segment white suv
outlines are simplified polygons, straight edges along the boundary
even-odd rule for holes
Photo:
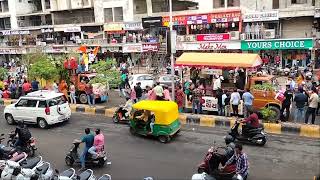
[[[64,94],[51,91],[43,90],[30,93],[27,95],[22,97],[14,104],[5,107],[4,112],[5,118],[8,124],[13,124],[18,121],[23,121],[30,124],[37,124],[41,128],[46,128],[50,125],[58,123],[69,120],[71,115],[71,110]]]

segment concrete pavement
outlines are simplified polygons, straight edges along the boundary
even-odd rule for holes
[[[43,156],[45,160],[49,161],[57,168],[61,170],[68,168],[65,164],[64,159],[66,153],[72,145],[71,143],[75,138],[79,138],[83,133],[84,128],[88,127],[93,128],[101,128],[105,135],[106,149],[110,153],[112,164],[110,167],[98,168],[92,168],[97,176],[107,173],[111,174],[115,180],[140,180],[144,177],[151,176],[158,180],[175,180],[190,179],[193,173],[195,173],[197,165],[203,158],[207,150],[215,141],[219,144],[223,145],[223,137],[228,129],[224,128],[210,128],[186,125],[180,135],[168,144],[161,144],[156,140],[149,138],[138,137],[130,135],[127,125],[113,124],[111,120],[99,115],[93,116],[82,114],[74,113],[69,123],[58,125],[47,130],[30,127],[34,137],[36,137],[39,154]],[[243,150],[248,154],[250,165],[250,173],[249,180],[308,180],[313,178],[313,176],[320,172],[320,141],[316,139],[303,138],[295,136],[274,135],[270,135],[267,143],[265,147],[260,147],[245,145]],[[0,121],[1,133],[5,133],[16,128],[6,124],[2,114]]]

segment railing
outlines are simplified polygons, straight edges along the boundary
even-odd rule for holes
[[[55,24],[76,24],[89,23],[93,23],[95,22],[95,18],[92,16],[81,16],[83,17],[79,16],[81,17],[67,17],[55,18],[54,21]]]

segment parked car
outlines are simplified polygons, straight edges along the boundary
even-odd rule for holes
[[[141,87],[142,89],[146,89],[146,86],[152,87],[155,83],[155,81],[153,75],[149,74],[137,74],[129,76],[129,83],[131,87],[131,88],[137,84],[139,82],[141,83]]]
[[[172,85],[173,76],[171,75],[163,75],[161,76],[160,76],[158,81],[159,81],[161,85],[165,85],[169,87],[173,86]],[[175,84],[180,81],[180,78],[178,76],[174,76],[174,80]]]
[[[37,124],[39,127],[44,129],[51,125],[69,120],[71,115],[71,110],[69,106],[68,102],[64,94],[46,90],[40,90],[38,91],[32,92],[25,96],[20,97],[20,99],[15,103],[5,107],[4,112],[5,118],[8,124],[13,124],[18,121],[23,121],[28,124]]]

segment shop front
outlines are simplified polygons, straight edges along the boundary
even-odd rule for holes
[[[213,38],[226,36],[223,32],[229,34],[229,39],[234,40],[239,40],[239,33],[242,29],[241,14],[240,10],[230,11],[213,13],[203,14],[185,15],[173,16],[173,29],[177,31],[177,35],[178,35],[177,39],[180,41],[196,41],[196,38],[190,38],[189,35],[198,35],[202,34],[204,38],[206,36],[210,39],[210,35],[212,39]],[[169,26],[169,17],[163,17],[163,26]]]
[[[163,26],[163,20],[161,16],[157,17],[150,17],[142,18],[142,25],[144,29],[142,40],[144,42],[148,42],[152,43],[161,42],[165,39],[166,35],[166,30],[167,32],[168,28]]]
[[[241,48],[241,44],[240,41],[218,41],[214,42],[206,41],[200,41],[196,42],[178,42],[176,47],[178,51],[184,51],[182,52],[189,51],[200,51],[205,52],[203,51],[210,52],[239,52]]]
[[[241,41],[241,50],[245,52],[255,53],[259,53],[263,57],[262,59],[265,64],[281,64],[282,68],[286,67],[299,66],[305,66],[311,62],[311,51],[313,47],[313,39],[309,38],[303,38],[299,39],[286,39],[264,40],[253,40]]]
[[[109,24],[104,24],[104,39],[107,39],[108,43],[116,44],[118,43],[122,43],[126,41],[124,41],[125,31],[122,29],[124,28],[124,24],[122,23],[107,23]]]
[[[142,41],[143,31],[142,22],[125,22],[124,25],[123,30],[125,31],[125,35],[123,41],[125,43],[140,43]]]
[[[79,26],[57,26],[59,27],[54,27],[54,30],[56,39],[56,43],[59,44],[74,44],[81,40],[81,27]]]
[[[27,53],[26,49],[21,47],[19,48],[0,48],[0,66],[2,67],[5,63],[8,64],[13,58],[15,61],[16,62],[20,60],[22,55]]]
[[[37,36],[35,36],[28,30],[2,30],[4,31],[0,31],[1,35],[4,37],[2,42],[8,46],[15,46],[32,45],[36,45],[36,40]]]

